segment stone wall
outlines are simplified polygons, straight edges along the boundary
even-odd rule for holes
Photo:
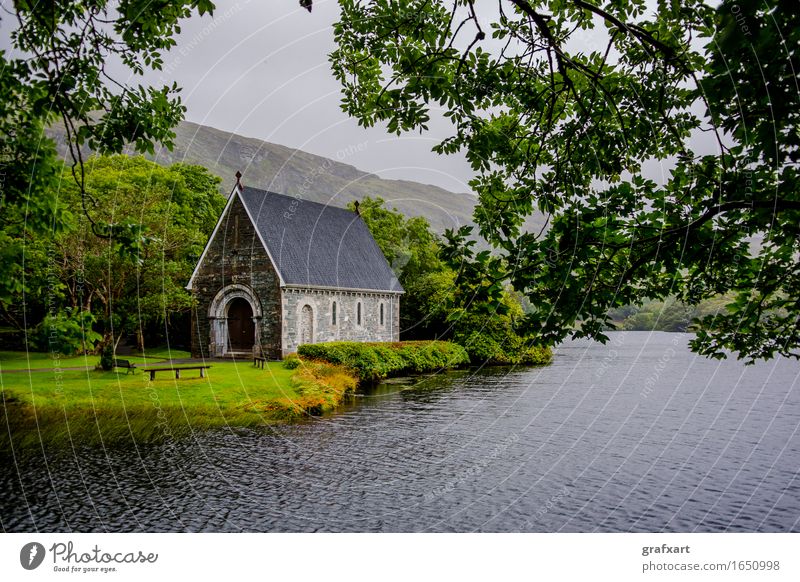
[[[319,289],[287,288],[283,290],[282,336],[283,340],[283,355],[296,351],[300,341],[300,320],[303,307],[307,305],[311,307],[313,316],[313,343],[333,341],[399,341],[399,319],[400,295],[396,294],[375,292],[355,292]],[[361,322],[359,326],[357,315],[359,302],[361,306]],[[380,319],[380,308],[383,304],[384,316],[382,325]],[[336,302],[336,323],[333,322],[333,306]]]
[[[256,328],[264,354],[271,359],[281,358],[281,294],[278,276],[238,196],[231,204],[206,252],[205,256],[194,280],[192,291],[197,301],[192,318],[192,357],[211,357],[223,355],[220,351],[223,345],[220,330],[224,330],[226,325],[222,319],[209,318],[209,312],[216,300],[223,308],[220,314],[224,317],[224,305],[228,298],[238,296],[250,300],[256,320]]]

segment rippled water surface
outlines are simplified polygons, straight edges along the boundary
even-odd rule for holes
[[[694,357],[685,347],[690,336],[677,334],[615,333],[607,346],[576,341],[558,348],[554,364],[545,368],[451,373],[414,381],[386,383],[336,414],[308,422],[261,431],[209,431],[171,445],[84,451],[76,458],[31,458],[16,464],[2,461],[0,523],[5,531],[749,531],[800,531],[800,364],[784,359],[746,367],[735,361],[716,362]]]

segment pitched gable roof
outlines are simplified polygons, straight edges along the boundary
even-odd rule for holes
[[[249,187],[234,190],[233,196],[238,195],[255,226],[284,284],[288,285],[403,292],[403,289],[363,220],[356,214],[348,210]]]

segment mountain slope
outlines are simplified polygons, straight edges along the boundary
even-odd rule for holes
[[[172,153],[164,148],[157,150],[154,160],[165,165],[180,161],[204,166],[223,179],[221,190],[227,195],[233,186],[235,173],[241,170],[243,183],[259,188],[299,197],[303,199],[344,207],[348,202],[366,197],[380,197],[407,216],[425,216],[436,232],[472,223],[471,217],[476,201],[475,196],[465,193],[454,193],[433,185],[404,180],[387,180],[344,163],[280,145],[242,136],[184,120],[176,129],[175,146]],[[61,154],[66,155],[64,127],[55,126],[48,130],[48,135],[55,140]],[[540,216],[534,216],[526,222],[527,230],[538,230],[544,222]]]
[[[471,218],[476,199],[472,194],[450,192],[436,186],[403,180],[387,180],[337,161],[280,145],[238,135],[190,122],[182,122],[176,129],[175,146],[172,153],[164,148],[156,151],[155,161],[165,165],[180,161],[204,166],[224,180],[220,188],[226,195],[233,186],[236,171],[242,171],[244,184],[298,197],[302,199],[344,207],[348,202],[368,196],[384,198],[406,216],[425,216],[437,232],[471,223]],[[62,155],[66,155],[64,129],[55,125],[47,134],[55,140]]]

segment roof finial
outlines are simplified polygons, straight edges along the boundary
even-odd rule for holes
[[[242,175],[240,171],[237,171],[235,175],[236,181],[236,185],[241,191],[243,188],[241,181]]]
[[[359,206],[360,208],[360,202],[357,200],[354,201],[354,206],[356,215],[360,216],[360,211]]]

